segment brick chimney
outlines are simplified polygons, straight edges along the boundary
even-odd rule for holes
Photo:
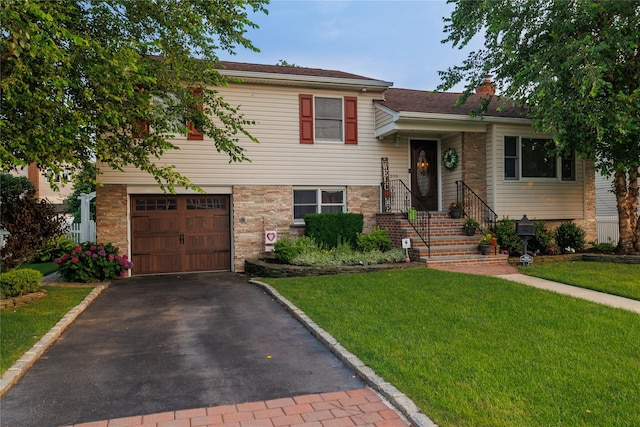
[[[485,95],[494,95],[495,93],[495,86],[491,81],[491,75],[487,75],[482,83],[476,87],[475,92],[476,94]]]
[[[35,189],[35,197],[38,198],[40,197],[39,192],[40,188],[40,172],[37,163],[30,163],[28,166],[28,179],[33,185]]]

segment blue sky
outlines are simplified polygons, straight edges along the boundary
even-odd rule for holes
[[[393,87],[426,90],[435,90],[440,81],[438,71],[461,63],[471,49],[460,50],[440,41],[445,38],[443,17],[450,15],[454,5],[447,4],[444,0],[384,1],[364,0],[272,0],[267,7],[269,14],[250,15],[253,22],[259,25],[259,29],[248,31],[247,36],[261,52],[257,53],[238,48],[236,55],[220,54],[220,60],[266,64],[276,64],[281,60],[305,67],[329,69],[344,71],[394,83]],[[463,86],[455,86],[451,91],[463,91]]]

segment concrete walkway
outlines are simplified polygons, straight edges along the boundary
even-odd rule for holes
[[[495,276],[508,280],[546,290],[590,301],[601,304],[634,312],[640,314],[640,301],[630,299],[609,294],[587,289],[576,287],[522,274],[505,274]]]
[[[620,308],[640,314],[640,301],[630,299],[587,289],[559,283],[548,280],[521,274],[518,269],[507,263],[503,264],[471,265],[448,265],[433,267],[442,270],[463,273],[493,276],[538,288],[582,299],[616,308]]]

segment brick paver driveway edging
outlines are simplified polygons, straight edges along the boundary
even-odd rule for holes
[[[354,370],[363,380],[368,385],[379,393],[403,414],[415,427],[438,427],[426,414],[422,413],[414,402],[391,383],[387,382],[355,355],[342,346],[336,339],[318,325],[300,309],[280,294],[276,289],[265,283],[257,280],[250,280],[250,282],[261,287],[267,291],[276,299],[318,339],[348,366]]]

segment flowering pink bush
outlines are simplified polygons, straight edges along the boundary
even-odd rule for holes
[[[69,253],[65,253],[60,257],[53,260],[60,266],[59,273],[65,280],[72,282],[90,282],[94,280],[102,281],[125,276],[127,270],[133,268],[133,263],[128,259],[127,255],[118,255],[119,248],[115,247],[111,244],[97,244],[93,242],[87,242],[74,247]]]

